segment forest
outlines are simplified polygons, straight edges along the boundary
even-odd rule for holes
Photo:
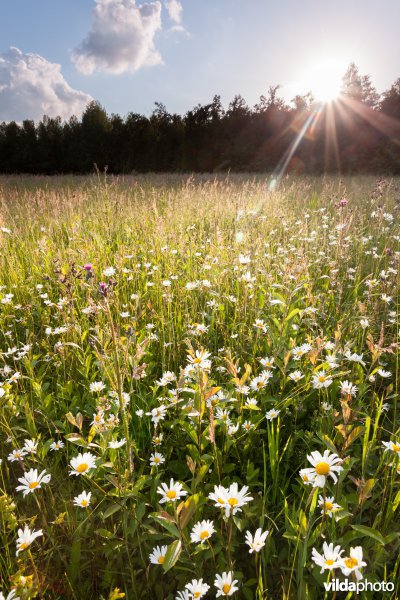
[[[298,173],[364,173],[400,174],[400,77],[382,94],[376,92],[369,75],[361,75],[357,66],[352,62],[343,77],[341,94],[334,102],[319,103],[309,94],[296,96],[289,104],[280,96],[280,85],[270,86],[266,95],[262,95],[256,105],[250,107],[242,96],[236,95],[225,110],[220,96],[215,95],[210,103],[196,106],[184,115],[171,114],[162,103],[156,101],[154,110],[149,117],[131,111],[124,118],[116,114],[109,115],[98,102],[90,103],[79,120],[75,115],[65,122],[61,118],[44,116],[41,121],[5,122],[0,123],[0,173],[56,174],[69,173],[84,174],[97,169],[116,174],[142,172],[222,172],[227,171],[272,172],[281,170]]]

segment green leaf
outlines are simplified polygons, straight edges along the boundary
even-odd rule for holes
[[[385,545],[385,540],[381,534],[374,529],[363,525],[352,525],[351,527],[356,531],[360,533],[364,536],[367,536],[375,540],[380,543],[380,544]]]
[[[191,496],[184,502],[179,515],[179,524],[181,529],[185,528],[193,516],[196,510],[199,500],[199,494],[194,494],[196,495]]]
[[[168,571],[175,565],[179,558],[182,548],[182,544],[180,540],[177,540],[168,546],[168,548],[163,565],[164,573]]]
[[[158,523],[164,528],[174,537],[180,538],[179,537],[179,532],[176,526],[172,517],[170,517],[170,519],[165,518],[164,513],[154,513],[149,516]]]
[[[111,505],[107,507],[103,514],[103,520],[107,519],[109,517],[117,512],[122,508],[121,505],[117,504],[111,504]]]

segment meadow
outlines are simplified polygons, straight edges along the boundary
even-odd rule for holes
[[[163,600],[209,598],[312,600],[337,597],[324,589],[324,582],[387,583],[385,598],[397,599],[400,585],[399,279],[400,241],[400,180],[369,177],[287,177],[274,186],[266,176],[144,176],[120,177],[0,177],[0,581],[0,598]],[[382,593],[349,591],[345,598],[377,598]]]

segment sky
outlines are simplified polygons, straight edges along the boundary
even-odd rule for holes
[[[156,101],[164,103],[169,111],[183,114],[199,103],[207,103],[218,93],[226,107],[235,94],[241,94],[252,107],[271,85],[282,85],[280,93],[288,102],[297,94],[312,91],[315,96],[333,95],[348,64],[355,61],[361,74],[369,74],[379,93],[388,89],[400,75],[399,0],[174,0],[0,0],[0,121],[31,119],[38,120],[45,114],[66,119],[72,114],[80,115],[90,100],[97,100],[109,112],[126,116],[130,111],[150,115]]]

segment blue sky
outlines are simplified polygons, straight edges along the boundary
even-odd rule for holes
[[[198,103],[208,102],[218,92],[225,106],[236,93],[241,93],[252,106],[270,85],[282,84],[282,96],[289,100],[296,94],[326,85],[353,60],[358,65],[362,74],[369,73],[379,92],[387,89],[400,75],[400,46],[398,32],[400,20],[400,0],[334,0],[273,0],[142,0],[89,0],[2,0],[0,28],[0,120],[39,118],[45,110],[48,114],[57,110],[65,118],[70,111],[77,112],[91,96],[108,110],[123,115],[130,111],[150,114],[155,100],[163,102],[170,111],[184,113]],[[112,30],[112,20],[119,10],[122,15],[121,22]],[[333,65],[332,78],[324,75],[324,65]],[[17,47],[21,53],[9,53],[9,47]],[[53,63],[62,65],[56,74]]]

